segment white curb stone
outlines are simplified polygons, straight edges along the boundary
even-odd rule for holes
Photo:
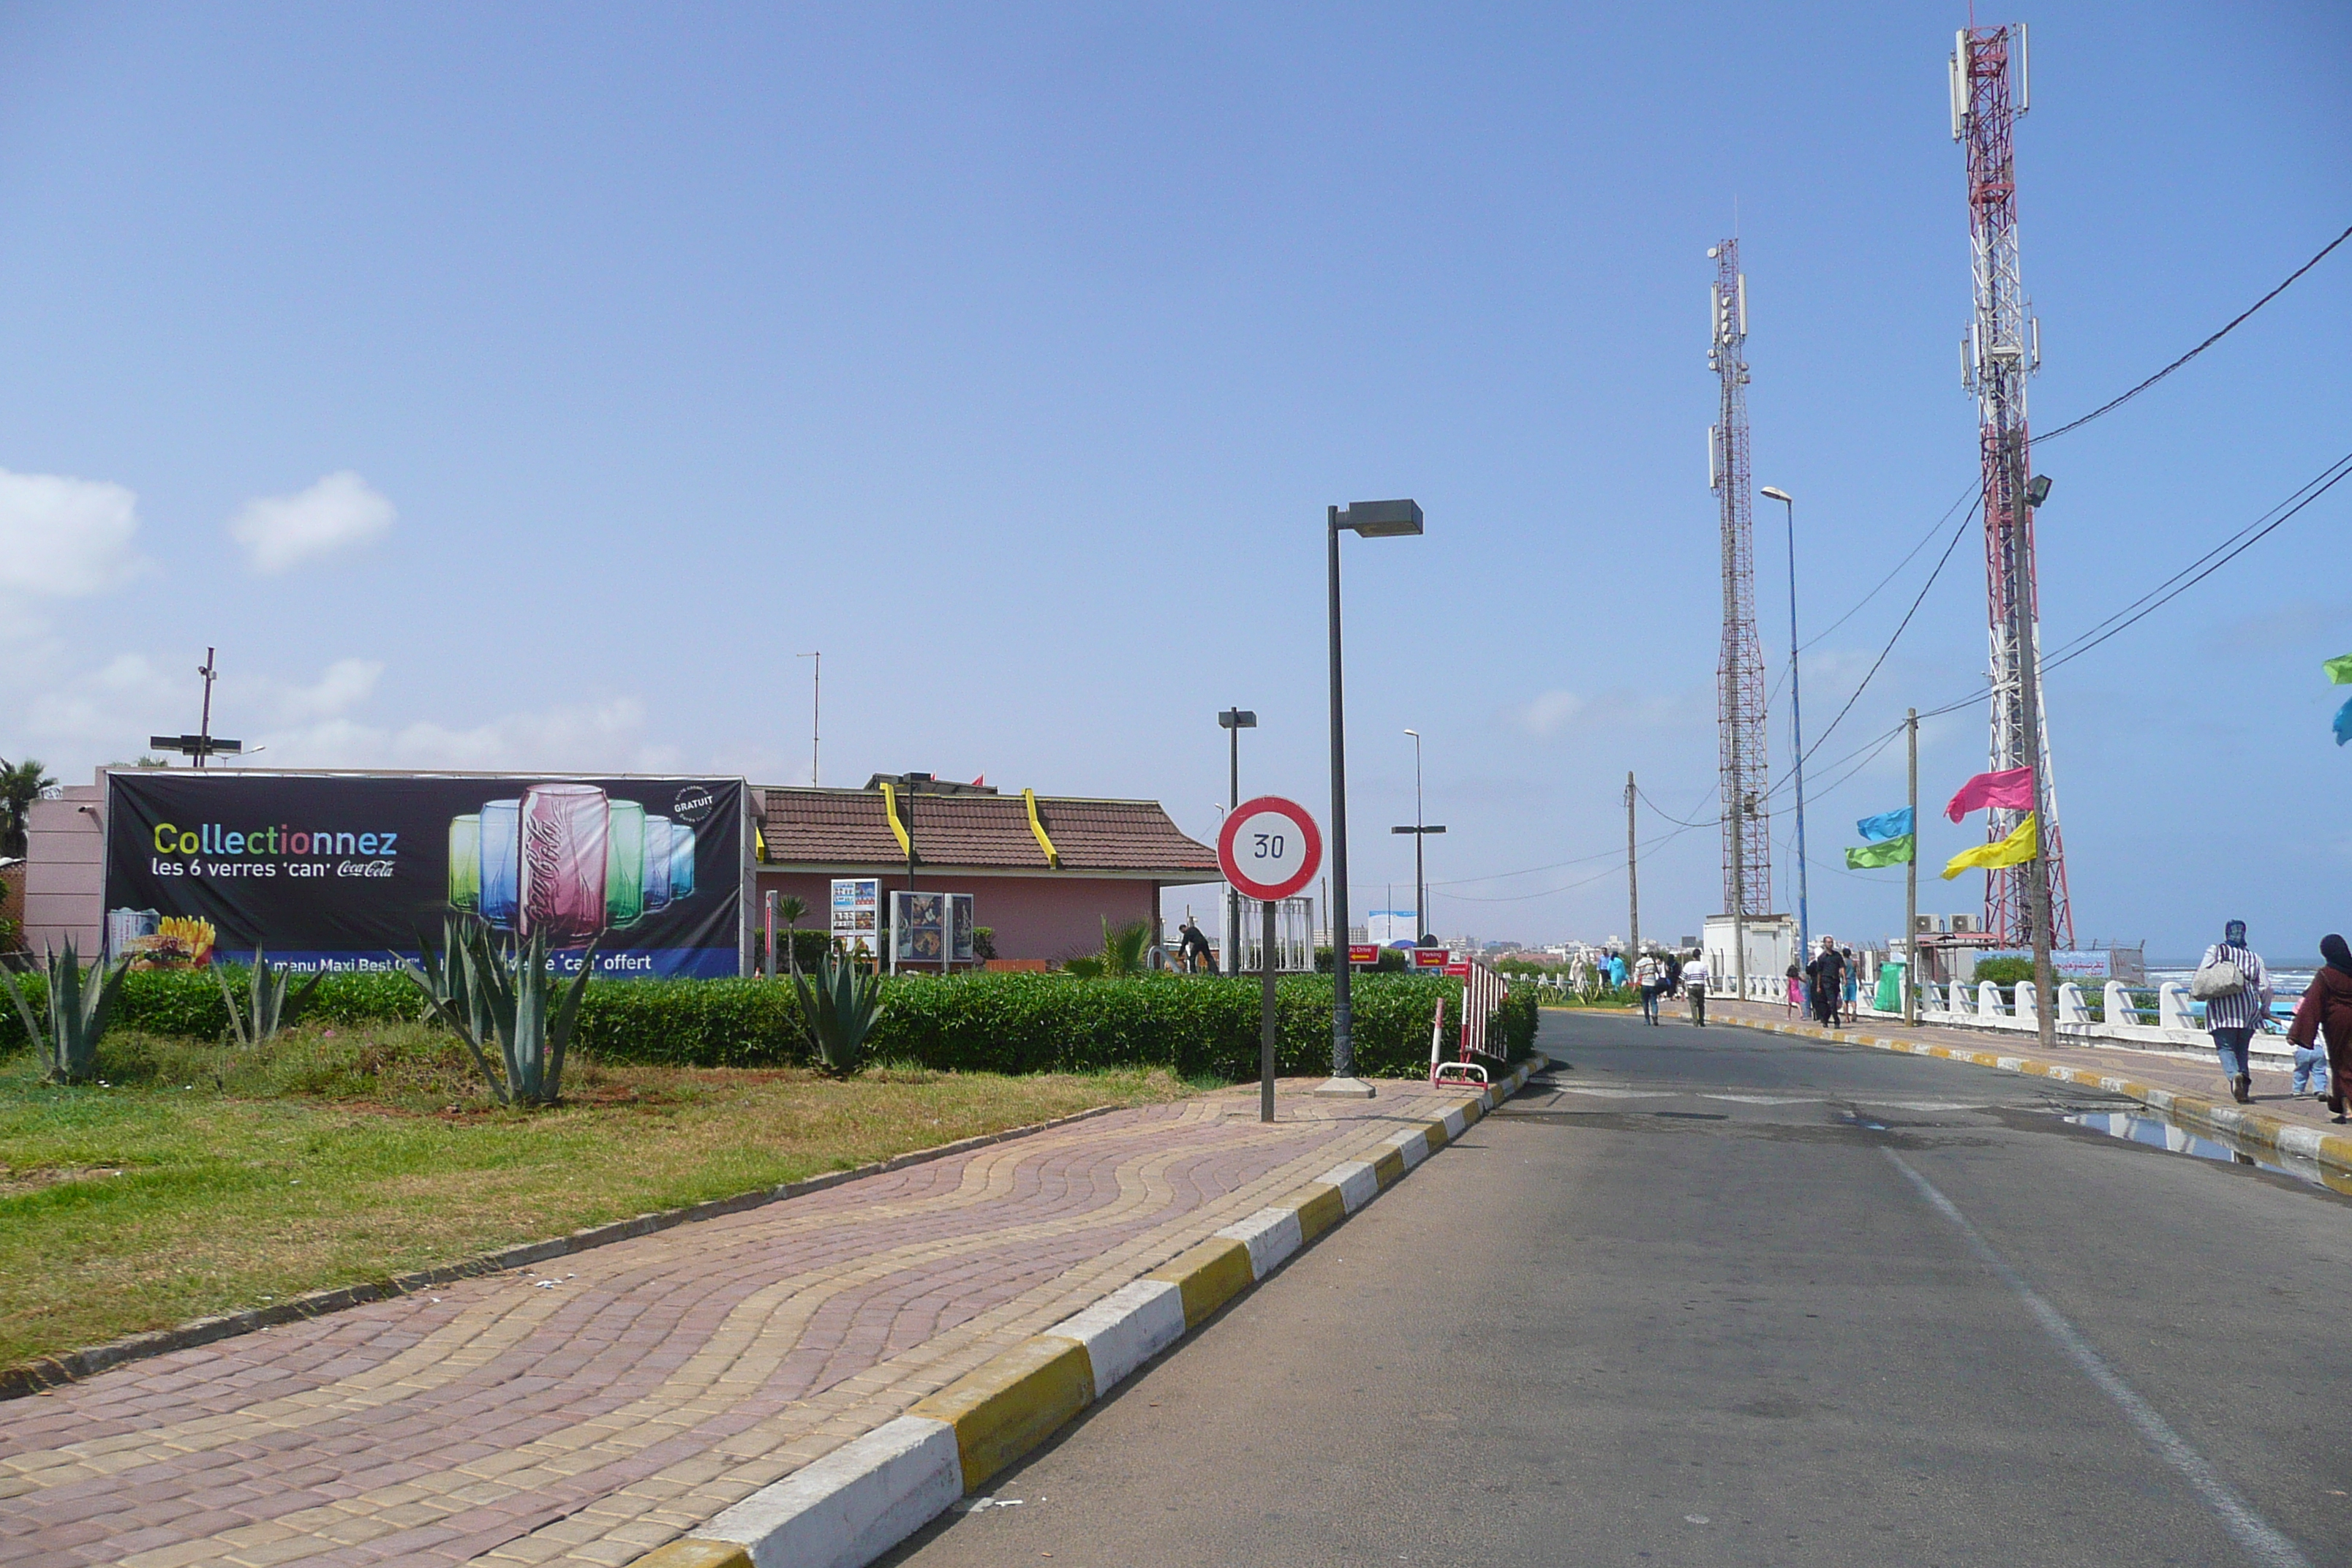
[[[1410,1171],[1429,1156],[1430,1149],[1426,1134],[1418,1129],[1397,1133],[1385,1140],[1385,1143],[1398,1149],[1403,1158],[1405,1169]]]
[[[963,1495],[962,1474],[954,1428],[942,1421],[909,1416],[896,1419],[748,1497],[719,1515],[696,1536],[746,1546],[757,1568],[860,1568],[949,1508]]]
[[[1379,1185],[1377,1174],[1372,1165],[1365,1162],[1350,1162],[1334,1167],[1320,1177],[1320,1181],[1339,1190],[1347,1212],[1351,1215],[1379,1194]]]
[[[1288,1258],[1299,1250],[1305,1242],[1296,1208],[1268,1207],[1214,1233],[1217,1237],[1241,1241],[1249,1248],[1254,1279],[1262,1282]]]
[[[1168,1281],[1137,1279],[1088,1308],[1042,1333],[1078,1342],[1087,1352],[1097,1398],[1101,1398],[1141,1364],[1182,1337],[1186,1327],[1181,1288]]]

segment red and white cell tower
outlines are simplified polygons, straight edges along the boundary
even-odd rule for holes
[[[1707,252],[1718,269],[1710,291],[1711,340],[1708,363],[1719,377],[1718,421],[1709,431],[1709,484],[1719,499],[1723,588],[1722,637],[1718,668],[1719,767],[1722,795],[1724,911],[1738,918],[1767,915],[1772,910],[1765,676],[1755,609],[1748,425],[1743,390],[1750,378],[1744,355],[1747,318],[1744,276],[1740,270],[1737,238],[1727,238]],[[1744,984],[1744,941],[1731,976]]]
[[[1975,317],[1962,345],[1963,384],[1979,400],[1987,572],[1991,692],[1990,768],[1998,772],[2036,764],[2042,810],[2038,838],[2048,866],[2049,935],[2053,947],[2072,947],[2073,929],[2040,681],[2038,606],[2029,459],[2026,380],[2038,367],[2038,327],[2021,284],[2013,154],[2014,121],[2030,108],[2026,27],[2020,25],[1959,30],[1950,65],[1952,136],[1966,144]],[[2032,864],[1988,872],[1985,897],[1985,927],[2006,945],[2027,946],[2034,938]],[[1988,837],[2000,840],[2014,828],[2021,812],[1993,812]],[[2021,649],[2027,646],[2036,653],[2030,671]]]

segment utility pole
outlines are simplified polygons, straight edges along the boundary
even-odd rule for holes
[[[821,713],[821,651],[796,655],[813,659],[812,756],[811,784],[812,788],[819,786],[819,734]]]
[[[209,712],[213,684],[216,677],[215,647],[208,647],[205,662],[198,671],[204,681],[204,693],[198,745],[193,764],[199,769],[205,767],[207,755],[210,751]]]
[[[1637,960],[1641,952],[1639,928],[1635,831],[1635,804],[1637,793],[1634,773],[1629,770],[1624,796],[1627,816],[1627,860],[1629,905],[1630,952]]]
[[[1795,840],[1796,844],[1800,963],[1809,962],[1810,945],[1808,861],[1806,856],[1805,804],[1803,779],[1804,749],[1801,724],[1800,667],[1801,653],[1797,617],[1798,600],[1793,525],[1793,498],[1783,489],[1767,486],[1759,493],[1783,503],[1788,521],[1790,603],[1791,657],[1790,680],[1795,799]]]
[[[1913,848],[1906,871],[1906,956],[1902,1011],[1906,1026],[1916,1026],[1918,977],[1917,906],[1918,816],[1917,716],[1916,708],[1906,710],[1906,736],[1908,757],[1908,783],[1907,800],[1913,836]]]

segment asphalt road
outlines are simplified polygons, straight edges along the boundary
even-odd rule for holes
[[[921,1568],[1400,1563],[2188,1564],[2352,1563],[2352,1203],[2288,1177],[2143,1147],[2065,1124],[2061,1112],[2116,1107],[2101,1094],[1962,1065],[1765,1036],[1546,1011],[1540,1046],[1563,1064],[995,1483],[993,1506],[951,1514],[887,1560]]]

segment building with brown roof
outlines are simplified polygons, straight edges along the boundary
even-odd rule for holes
[[[1099,948],[1103,928],[1145,920],[1157,931],[1160,889],[1220,880],[1215,850],[1181,832],[1159,802],[1047,796],[931,781],[920,775],[878,775],[864,789],[769,786],[760,791],[761,851],[755,875],[758,891],[797,895],[822,926],[835,878],[878,877],[886,892],[908,889],[911,849],[913,886],[920,890],[972,894],[975,924],[991,929],[1001,959],[1056,961]]]

